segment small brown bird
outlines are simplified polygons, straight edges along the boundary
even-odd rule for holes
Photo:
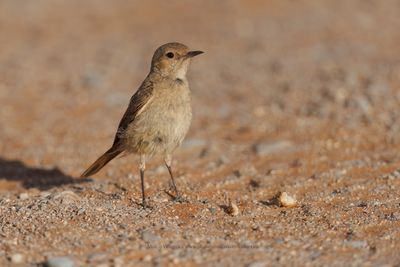
[[[146,207],[144,184],[145,161],[156,154],[162,154],[169,172],[177,199],[180,195],[175,183],[171,165],[173,152],[182,142],[189,128],[192,116],[190,91],[186,75],[191,58],[204,52],[201,51],[189,51],[188,46],[175,42],[161,45],[155,52],[152,59],[150,72],[139,88],[130,100],[129,106],[121,120],[112,146],[83,173],[80,177],[87,177],[96,173],[110,161],[122,152],[133,153],[140,156],[140,171],[142,195],[142,206]]]

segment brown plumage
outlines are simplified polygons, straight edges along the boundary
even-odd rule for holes
[[[153,55],[150,72],[132,98],[126,111],[120,122],[112,147],[91,165],[80,177],[87,177],[96,173],[110,161],[123,152],[132,153],[140,155],[140,171],[142,191],[142,203],[145,207],[144,181],[145,159],[160,152],[164,157],[177,197],[179,196],[174,180],[171,166],[172,154],[177,147],[181,144],[189,128],[191,119],[190,91],[186,75],[187,69],[191,58],[204,52],[200,51],[189,51],[188,47],[179,43],[168,43],[158,48]]]
[[[121,149],[118,149],[118,147],[114,147],[114,146],[108,150],[93,163],[84,173],[82,173],[81,177],[88,177],[96,173],[106,165],[106,164],[117,156],[125,150]]]

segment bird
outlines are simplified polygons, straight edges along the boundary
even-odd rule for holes
[[[82,173],[81,179],[95,174],[103,168],[106,164],[119,155],[134,154],[139,156],[139,166],[142,196],[142,207],[147,208],[144,184],[144,179],[147,160],[151,159],[154,155],[162,155],[170,177],[175,194],[175,199],[180,199],[180,194],[176,185],[172,169],[172,156],[175,150],[180,146],[188,131],[192,120],[191,93],[186,75],[192,58],[205,52],[198,50],[190,50],[186,45],[176,42],[171,42],[160,46],[155,51],[151,61],[150,71],[140,86],[130,99],[129,104],[120,122],[111,147]]]

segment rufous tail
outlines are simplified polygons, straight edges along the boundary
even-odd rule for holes
[[[113,146],[94,162],[86,171],[82,173],[81,178],[89,177],[90,176],[96,173],[102,169],[105,165],[118,155],[123,152],[123,150],[117,147]]]

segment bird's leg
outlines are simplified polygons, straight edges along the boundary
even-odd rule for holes
[[[180,195],[175,182],[171,166],[172,164],[172,159],[171,155],[167,154],[165,158],[165,163],[170,175],[170,176],[173,186],[175,193],[176,194],[175,199],[180,199]]]
[[[146,208],[145,191],[144,185],[144,181],[145,163],[145,155],[140,155],[140,166],[139,164],[140,172],[141,183],[142,197],[142,204],[143,208]]]

